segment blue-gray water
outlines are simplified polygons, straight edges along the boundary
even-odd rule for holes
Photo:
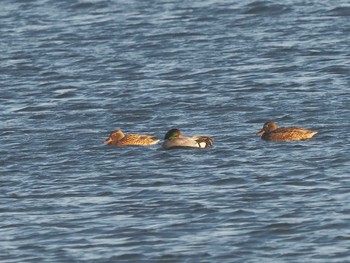
[[[5,263],[16,262],[298,262],[350,262],[350,163],[349,159],[350,127],[350,6],[347,0],[301,1],[168,1],[106,1],[2,0],[0,8],[0,144],[0,261]],[[215,148],[165,151],[158,145],[150,147],[109,147],[102,144],[112,130],[120,128],[127,133],[142,133],[153,134],[162,139],[167,130],[177,127],[186,135],[201,134],[215,136]],[[266,143],[255,135],[266,120],[273,120],[282,126],[301,126],[319,131],[312,141],[285,143]]]

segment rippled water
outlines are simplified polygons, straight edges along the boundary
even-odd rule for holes
[[[3,0],[0,9],[0,67],[1,71],[0,110],[0,198],[0,262],[350,262],[350,196],[349,163],[350,65],[350,4],[346,1],[236,1],[131,1],[106,1]],[[159,145],[148,147],[108,147],[102,143],[112,130],[120,128],[127,133],[147,133],[163,138],[167,130],[175,127],[181,129],[185,135],[199,134],[215,136],[215,148],[200,150],[161,150]],[[267,143],[254,136],[266,120],[273,120],[282,126],[296,125],[317,130],[317,135],[312,141],[285,143]]]

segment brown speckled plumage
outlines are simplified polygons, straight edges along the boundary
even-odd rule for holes
[[[312,130],[308,130],[303,128],[295,127],[282,127],[278,128],[277,125],[273,122],[266,122],[263,127],[263,129],[258,132],[257,135],[263,135],[260,137],[264,140],[269,141],[294,141],[311,139],[317,132]]]
[[[146,135],[133,134],[129,134],[125,135],[120,129],[115,131],[111,133],[109,138],[104,141],[105,144],[110,144],[116,146],[146,146],[153,145],[159,142],[160,140],[158,139],[154,139],[154,136]]]

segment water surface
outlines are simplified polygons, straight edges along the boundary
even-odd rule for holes
[[[349,25],[350,7],[347,1],[242,1],[235,3],[228,1],[62,1],[42,0],[36,1],[4,0],[1,4],[0,101],[0,216],[0,262],[312,262],[350,262],[349,149],[350,80]],[[161,150],[159,145],[148,147],[108,147],[102,143],[112,130],[120,128],[125,132],[153,134],[162,139],[167,130],[177,127],[186,135],[200,134],[215,136],[215,148],[200,150]],[[273,120],[282,126],[301,126],[319,131],[312,141],[284,143],[266,143],[254,135],[267,120]]]

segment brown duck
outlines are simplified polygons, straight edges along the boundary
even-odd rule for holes
[[[106,144],[110,144],[116,146],[146,146],[153,145],[159,142],[161,140],[157,139],[154,139],[154,136],[149,135],[129,134],[125,135],[119,128],[118,130],[111,132],[110,137],[103,142]]]
[[[256,135],[262,135],[261,138],[266,141],[295,141],[311,139],[317,132],[315,131],[297,127],[282,127],[278,128],[276,124],[270,121],[265,123],[263,127]]]

